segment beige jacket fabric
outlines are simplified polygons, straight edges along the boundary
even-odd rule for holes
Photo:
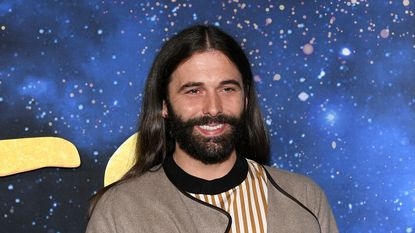
[[[229,215],[225,211],[202,202],[179,190],[170,182],[162,167],[158,171],[148,172],[139,177],[133,179],[112,188],[105,193],[98,203],[88,223],[86,233],[127,233],[146,232],[169,233],[176,232],[187,233],[219,233],[228,232],[232,221]],[[265,167],[268,172],[268,209],[267,218],[268,232],[295,233],[338,233],[337,226],[324,192],[310,179],[300,175],[269,167]],[[282,191],[278,190],[275,185],[281,187]],[[288,196],[295,198],[297,202],[290,198]]]

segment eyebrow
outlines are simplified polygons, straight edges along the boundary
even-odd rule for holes
[[[203,85],[203,83],[201,82],[190,82],[188,83],[187,83],[181,86],[179,90],[177,91],[180,92],[181,92],[187,88],[194,87],[198,87]]]
[[[202,82],[189,82],[183,85],[182,85],[178,91],[179,92],[180,92],[187,88],[194,87],[199,87],[204,85],[204,83]],[[220,86],[231,84],[236,86],[242,89],[241,85],[238,81],[231,79],[229,80],[225,80],[220,82]]]
[[[229,84],[235,85],[242,89],[242,87],[240,83],[237,81],[232,79],[230,80],[225,80],[220,83],[221,86]]]

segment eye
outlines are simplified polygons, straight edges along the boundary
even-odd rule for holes
[[[198,89],[191,89],[187,91],[186,90],[186,94],[194,95],[200,93],[200,90]]]
[[[223,90],[225,92],[232,92],[236,91],[236,89],[232,87],[224,87]]]

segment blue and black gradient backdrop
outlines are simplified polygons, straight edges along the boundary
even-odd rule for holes
[[[216,24],[237,38],[251,61],[263,114],[271,135],[272,157],[268,164],[310,176],[326,191],[341,232],[415,232],[415,35],[414,0],[380,1],[355,0],[305,1],[246,1],[242,0],[212,1],[103,1],[99,0],[71,1],[2,0],[0,4],[0,139],[8,139],[41,136],[63,137],[74,143],[80,152],[82,167],[75,169],[48,168],[6,177],[0,178],[0,232],[83,232],[86,225],[87,199],[102,187],[105,166],[117,147],[136,131],[144,84],[150,65],[162,43],[184,27],[199,23]]]

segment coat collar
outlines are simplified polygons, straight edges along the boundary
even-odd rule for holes
[[[246,178],[248,173],[248,164],[246,160],[238,155],[234,165],[232,169],[223,177],[218,179],[210,180],[205,180],[191,175],[187,173],[178,166],[175,162],[172,156],[167,156],[163,164],[163,167],[168,178],[173,184],[181,190],[185,191],[189,193],[198,194],[208,194],[213,195],[225,192],[237,186],[243,182]]]

